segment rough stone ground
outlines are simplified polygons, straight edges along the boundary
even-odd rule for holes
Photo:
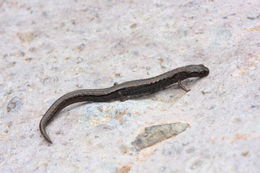
[[[0,0],[0,144],[0,173],[49,173],[53,172],[72,173],[78,172],[111,173],[187,173],[191,172],[206,173],[257,173],[260,169],[260,81],[259,52],[260,24],[259,1],[255,0],[185,0],[181,1],[173,0],[164,1],[136,0],[117,1],[113,0],[85,1],[71,0]],[[58,97],[72,90],[83,88],[98,88],[109,87],[114,83],[154,76],[183,65],[202,63],[210,68],[210,73],[208,77],[195,81],[190,80],[184,84],[192,90],[187,93],[175,86],[146,98],[121,102],[84,104],[74,105],[63,111],[47,129],[54,144],[48,145],[41,136],[38,127],[39,121],[47,109]],[[179,122],[189,124],[188,128],[178,135],[138,151],[133,150],[132,142],[148,127]]]

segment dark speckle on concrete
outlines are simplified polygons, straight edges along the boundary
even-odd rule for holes
[[[260,18],[260,15],[259,15],[252,17],[253,16],[248,16],[247,19],[252,20],[254,20]]]
[[[76,63],[78,64],[82,62],[83,62],[83,58],[79,57],[76,58]]]
[[[77,48],[78,51],[80,52],[84,50],[86,46],[84,43],[81,43]]]
[[[195,148],[193,147],[189,148],[185,151],[188,153],[193,153],[195,150]]]
[[[192,170],[196,169],[202,166],[203,163],[202,160],[196,160],[191,164],[190,169]]]

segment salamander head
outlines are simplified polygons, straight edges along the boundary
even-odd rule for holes
[[[202,64],[198,65],[192,65],[186,66],[185,71],[186,72],[187,72],[190,77],[204,77],[208,75],[209,73],[209,69]]]

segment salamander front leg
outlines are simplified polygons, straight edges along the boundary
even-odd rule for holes
[[[186,88],[182,85],[182,84],[180,80],[178,82],[178,86],[183,90],[187,92],[191,90]]]
[[[128,98],[124,96],[123,96],[121,91],[118,91],[118,93],[120,96],[119,100],[122,102],[126,101]]]
[[[126,101],[128,98],[123,96],[122,92],[120,91],[118,91],[118,93],[120,96],[119,100],[122,102]],[[118,84],[116,81],[113,86],[117,86]]]

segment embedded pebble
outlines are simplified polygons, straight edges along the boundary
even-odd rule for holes
[[[186,130],[189,126],[189,124],[185,123],[179,123],[179,122],[177,123],[167,124],[151,126],[145,128],[145,132],[137,136],[136,139],[132,144],[137,150],[140,150],[149,147],[153,145],[169,138],[177,135]]]
[[[8,102],[7,107],[7,112],[14,112],[20,110],[23,104],[21,98],[14,96],[16,97],[14,97]]]

